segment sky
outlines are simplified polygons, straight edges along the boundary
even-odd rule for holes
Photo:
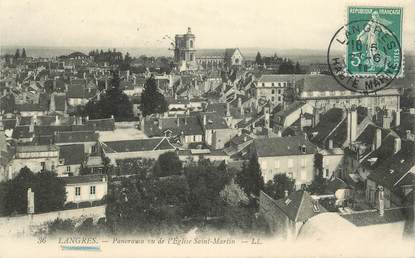
[[[169,40],[163,38],[166,34],[173,38],[175,34],[185,33],[189,26],[196,36],[196,48],[251,47],[289,49],[327,49],[329,42],[335,31],[345,23],[346,7],[352,3],[356,5],[366,5],[399,6],[404,8],[404,45],[408,49],[415,50],[415,0],[367,0],[363,1],[335,0],[194,0],[0,0],[0,45],[5,46],[87,47],[116,47],[120,48],[137,47],[168,48],[170,44]]]

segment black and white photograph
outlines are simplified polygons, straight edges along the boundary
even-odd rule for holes
[[[0,0],[0,258],[27,257],[373,257],[415,257],[415,2],[411,0],[258,0]]]

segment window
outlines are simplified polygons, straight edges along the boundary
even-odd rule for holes
[[[293,168],[293,160],[292,159],[288,159],[288,168]]]
[[[96,191],[96,186],[90,186],[90,193],[91,195],[95,195]]]
[[[66,172],[71,172],[71,167],[69,166],[66,167]]]
[[[274,89],[271,91],[272,92],[272,94],[275,94],[275,90]],[[274,83],[273,83],[274,84]],[[273,85],[274,86],[274,85]]]
[[[281,101],[281,96],[278,96],[278,101]]]
[[[306,167],[306,159],[302,159],[301,161],[301,165],[303,168]]]
[[[190,40],[190,48],[193,48],[193,42],[194,41]],[[191,57],[191,59],[192,59],[192,58]]]
[[[92,145],[94,146],[91,146],[91,153],[95,153],[96,151],[96,147],[97,149],[96,145]]]
[[[301,179],[302,181],[306,181],[307,179],[307,175],[306,170],[301,170],[300,174],[301,172]]]
[[[45,170],[46,166],[45,162],[41,162],[42,171],[43,170]]]
[[[279,88],[278,90],[278,94],[281,94],[281,90]]]
[[[262,83],[262,86],[265,87],[265,83]]]
[[[276,160],[275,163],[275,168],[278,169],[280,168],[280,164],[279,160]]]
[[[261,165],[261,166],[263,169],[267,169],[267,162],[264,160]]]
[[[272,84],[273,88],[275,85],[273,82]],[[274,90],[272,90],[273,95],[274,94]]]
[[[75,187],[75,196],[80,196],[81,194],[81,188],[79,187]]]

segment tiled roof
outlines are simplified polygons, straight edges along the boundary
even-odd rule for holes
[[[394,149],[394,139],[398,137],[393,134],[389,134],[385,137],[382,137],[382,141],[381,144],[379,148],[375,150],[362,161],[361,162],[361,166],[368,169],[375,169],[378,167],[389,158],[393,155]]]
[[[317,150],[316,146],[307,140],[306,140],[304,135],[300,135],[298,136],[286,137],[264,138],[255,139],[254,144],[258,157],[262,157],[283,156],[297,155],[314,154]],[[302,152],[302,148],[303,144],[305,147],[305,153]]]
[[[303,92],[317,91],[321,92],[324,91],[346,91],[347,89],[341,86],[332,76],[326,75],[308,75],[310,76],[305,76],[304,79],[297,83],[297,84],[301,84],[301,87]]]
[[[68,98],[76,98],[89,99],[95,96],[97,91],[95,88],[91,89],[86,89],[85,86],[84,86],[80,84],[74,84],[69,87],[67,94]]]
[[[368,179],[372,180],[378,184],[391,189],[394,187],[410,173],[411,168],[415,166],[415,146],[414,142],[410,141],[402,140],[401,146],[402,146],[400,151],[393,155],[393,153],[388,156],[377,158],[381,160],[379,166],[373,171],[368,175]]]
[[[289,115],[295,111],[303,107],[307,103],[299,101],[295,101],[287,106],[284,110],[282,110],[275,114],[275,116],[281,117],[282,121]]]
[[[175,148],[170,144],[166,138],[151,138],[147,139],[131,140],[120,141],[104,142],[102,145],[105,151],[109,153],[130,152],[144,151],[161,150],[167,150],[169,149],[174,150]]]
[[[98,141],[98,134],[93,131],[71,131],[67,132],[56,132],[55,137],[55,143],[63,143],[82,142],[94,142]]]
[[[320,205],[317,201],[313,200],[308,192],[301,190],[297,191],[293,191],[287,198],[280,199],[275,201],[275,203],[287,216],[291,221],[299,222],[303,222],[316,215],[322,213],[326,212],[323,206]]]
[[[13,129],[12,138],[17,139],[26,138],[30,138],[34,136],[34,132],[30,132],[29,126],[17,126]]]
[[[325,144],[325,140],[330,134],[339,124],[342,121],[343,117],[342,118],[344,110],[338,108],[334,108],[329,110],[324,114],[320,115],[320,120],[316,127],[312,129],[312,135],[314,136],[310,136],[310,140],[314,143],[319,145],[323,145]],[[317,132],[317,134],[314,133]]]
[[[203,115],[207,116],[206,117],[206,124],[205,128],[209,130],[218,129],[225,129],[229,128],[224,118],[218,114],[216,113],[201,113],[199,119],[200,119],[200,123],[203,124]]]
[[[22,146],[17,146],[16,149],[16,153],[35,152],[39,152],[54,151],[58,151],[58,147],[54,145],[26,145]]]
[[[372,210],[347,214],[342,214],[341,216],[358,227],[375,225],[391,223],[399,222],[405,220],[405,209],[401,208],[396,208],[392,209],[384,209],[384,215],[380,216],[378,210]]]
[[[55,110],[58,111],[63,111],[61,112],[65,111],[66,101],[66,95],[52,95],[53,98],[54,96],[55,106]]]
[[[73,184],[92,183],[99,183],[97,182],[106,183],[107,181],[106,176],[104,175],[95,174],[93,175],[73,176],[64,177],[60,177],[65,183],[66,185]]]
[[[74,144],[72,145],[65,145],[59,146],[59,155],[60,159],[64,159],[64,165],[72,165],[81,164],[84,160],[84,154],[85,156],[84,149],[84,145],[82,144]]]
[[[144,131],[146,135],[151,136],[163,136],[165,131],[168,130],[172,131],[172,135],[179,135],[183,133],[185,135],[203,135],[202,127],[197,116],[184,116],[184,117],[170,118],[172,117],[162,118],[150,118],[145,120],[144,127]],[[161,130],[159,126],[161,120]]]
[[[285,74],[263,74],[257,81],[262,83],[263,82],[290,82],[294,80],[294,76],[293,75]]]
[[[20,104],[16,105],[17,110],[21,112],[41,111],[48,111],[48,109],[46,105],[36,104],[27,103],[23,104]]]
[[[113,131],[115,128],[115,122],[113,118],[107,118],[103,119],[95,119],[86,121],[85,124],[94,130],[99,131]]]

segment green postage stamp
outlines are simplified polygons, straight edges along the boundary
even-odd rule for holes
[[[396,77],[402,75],[403,66],[402,37],[402,23],[403,9],[398,7],[358,7],[347,7],[348,43],[346,47],[346,72],[351,76],[379,76]]]

